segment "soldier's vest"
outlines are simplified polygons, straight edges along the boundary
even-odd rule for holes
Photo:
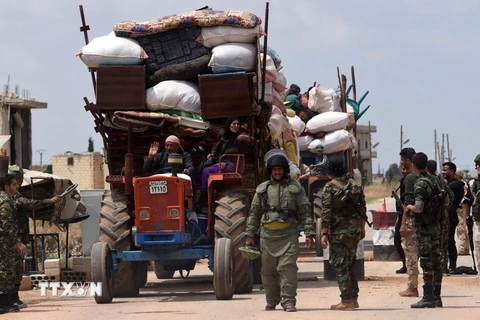
[[[476,222],[480,222],[480,183],[479,179],[475,179],[470,181],[469,186],[473,197],[472,210],[472,214]]]
[[[270,230],[278,230],[287,228],[294,224],[296,224],[298,220],[298,216],[296,200],[296,194],[301,191],[301,187],[289,179],[286,188],[289,192],[283,192],[280,200],[278,197],[278,192],[269,193],[269,189],[272,189],[271,181],[267,181],[258,186],[256,190],[261,199],[263,213],[261,219],[262,226]]]
[[[424,209],[421,214],[415,216],[416,226],[424,226],[432,224],[435,221],[439,222],[440,215],[443,211],[445,207],[445,190],[440,190],[437,184],[432,182],[429,178],[425,177],[420,177],[418,181],[425,181],[430,187],[432,191],[429,198],[425,204]]]
[[[361,189],[353,188],[351,179],[344,185],[339,181],[334,179],[327,183],[333,184],[333,185],[339,189],[333,194],[332,201],[332,209],[333,211],[342,215],[349,216],[349,217],[356,216],[360,217],[360,214],[355,208],[351,201],[358,201],[357,196],[360,192],[361,194]],[[355,199],[345,199],[344,197],[346,191],[352,191],[351,196]]]

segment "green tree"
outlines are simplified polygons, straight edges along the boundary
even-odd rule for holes
[[[401,171],[397,163],[394,163],[390,165],[388,170],[385,173],[385,178],[389,183],[394,182],[398,182],[401,178]]]
[[[52,174],[53,172],[52,165],[47,165],[46,169],[45,169],[44,173],[47,173]]]
[[[94,152],[94,142],[92,138],[93,137],[89,137],[88,142],[88,147],[87,151],[90,152]]]

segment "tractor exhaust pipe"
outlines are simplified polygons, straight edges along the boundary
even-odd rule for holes
[[[168,155],[168,164],[172,166],[172,176],[177,176],[178,170],[178,166],[182,164],[183,162],[182,155],[177,153],[173,153]]]

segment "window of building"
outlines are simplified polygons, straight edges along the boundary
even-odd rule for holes
[[[365,141],[365,149],[368,149],[368,143],[369,142]]]
[[[74,159],[73,157],[69,157],[68,159],[67,157],[67,165],[69,166],[73,166],[74,164]]]

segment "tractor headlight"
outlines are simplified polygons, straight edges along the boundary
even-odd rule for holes
[[[172,218],[178,218],[180,214],[180,211],[176,208],[172,208],[174,209],[170,209],[169,214],[171,219]]]
[[[139,215],[141,219],[147,219],[149,216],[149,211],[145,209],[141,209],[143,210],[140,210]]]

